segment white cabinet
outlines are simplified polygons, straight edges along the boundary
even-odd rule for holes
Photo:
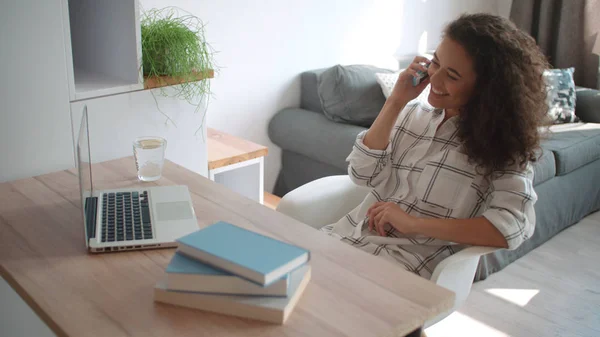
[[[5,78],[0,85],[0,182],[38,175],[68,168],[73,166],[71,126],[69,110],[69,95],[65,67],[62,23],[61,18],[61,0],[9,0],[0,2],[0,72]]]
[[[62,0],[63,14],[63,25],[65,40],[65,50],[67,61],[67,71],[69,84],[70,102],[123,93],[143,89],[143,79],[141,69],[141,41],[139,7],[137,0]]]

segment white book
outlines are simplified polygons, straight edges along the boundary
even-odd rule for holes
[[[251,296],[235,295],[223,295],[176,291],[167,290],[165,280],[159,281],[155,287],[154,298],[155,301],[185,307],[193,308],[223,314],[254,319],[273,323],[282,324],[287,320],[301,296],[310,280],[311,276],[311,270],[310,265],[305,265],[290,273],[290,285],[288,297]]]
[[[225,271],[215,268],[207,264],[187,256],[179,252],[176,252],[166,269],[167,273],[166,278],[166,285],[167,289],[171,290],[225,294],[250,295],[275,296],[287,296],[288,292],[289,278],[289,274],[274,282],[268,286],[263,286]]]

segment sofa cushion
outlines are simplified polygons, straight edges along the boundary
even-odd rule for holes
[[[358,126],[333,122],[320,113],[296,108],[288,108],[277,113],[269,122],[268,133],[271,141],[285,150],[291,151],[346,171],[348,166],[346,159],[351,150],[357,135],[366,128]]]
[[[576,87],[577,105],[575,111],[577,115],[583,122],[594,123],[600,123],[600,90],[590,89],[588,88]]]
[[[556,165],[554,156],[552,151],[548,150],[544,150],[542,147],[542,155],[538,158],[537,162],[533,163],[534,173],[534,186],[538,185],[544,182],[553,178],[556,174]]]
[[[366,65],[354,65],[346,66],[336,65],[323,72],[318,78],[318,91],[321,103],[322,110],[327,117],[333,121],[362,126],[370,126],[378,115],[385,102],[385,98],[379,85],[376,80],[375,73],[384,73],[393,71]]]
[[[600,124],[592,123],[571,123],[569,124],[555,125],[550,127],[551,134],[548,139],[544,141],[542,147],[553,152],[555,157],[556,165],[556,174],[560,176],[570,172],[596,160],[600,159]]]

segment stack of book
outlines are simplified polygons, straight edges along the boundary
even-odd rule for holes
[[[310,255],[308,250],[273,239],[225,222],[219,222],[185,236],[177,240],[178,248],[167,268],[165,275],[155,286],[154,300],[159,302],[281,324],[285,323],[309,282],[311,276]]]

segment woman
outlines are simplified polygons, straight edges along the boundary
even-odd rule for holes
[[[371,192],[361,204],[338,222],[323,229],[338,238],[365,251],[399,263],[408,270],[428,278],[440,261],[468,245],[492,246],[514,249],[531,236],[535,225],[534,204],[538,198],[533,188],[533,170],[530,163],[535,161],[539,140],[538,127],[543,123],[546,112],[544,82],[541,74],[548,64],[532,38],[520,31],[506,19],[486,14],[462,15],[448,26],[432,60],[419,57],[401,74],[390,96],[370,129],[359,134],[349,158],[349,175],[354,183],[372,188]],[[419,70],[428,72],[428,77],[414,88],[412,80]],[[429,84],[430,90],[426,104],[417,98]]]

